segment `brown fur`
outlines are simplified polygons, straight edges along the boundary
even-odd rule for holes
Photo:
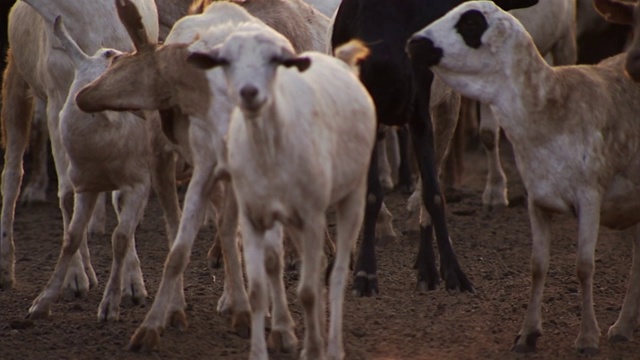
[[[214,0],[195,0],[190,6],[188,10],[187,15],[192,15],[201,14],[204,12],[205,8],[209,6],[213,1]]]

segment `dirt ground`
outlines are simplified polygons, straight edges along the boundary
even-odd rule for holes
[[[349,294],[346,299],[344,327],[346,359],[565,359],[582,358],[572,347],[579,330],[581,301],[575,272],[576,222],[570,217],[558,217],[553,228],[552,256],[543,305],[543,336],[539,339],[537,354],[523,356],[511,354],[510,348],[523,319],[529,292],[530,229],[526,209],[526,196],[507,146],[503,146],[503,160],[508,174],[511,206],[500,213],[488,213],[482,210],[481,195],[487,165],[481,151],[467,153],[467,170],[459,196],[448,200],[448,219],[451,236],[461,263],[477,288],[477,294],[453,293],[440,289],[421,296],[414,291],[416,276],[412,268],[418,240],[405,235],[406,196],[394,193],[386,197],[400,235],[397,243],[378,249],[381,294],[375,298],[356,298]],[[164,332],[159,350],[150,354],[137,354],[126,350],[129,338],[143,319],[157,290],[167,250],[161,211],[156,200],[151,200],[144,219],[136,234],[138,249],[150,297],[144,307],[122,307],[120,321],[112,323],[97,323],[96,313],[111,263],[110,235],[103,235],[90,241],[92,258],[100,283],[86,298],[60,301],[54,306],[50,318],[33,322],[15,322],[24,318],[31,303],[46,283],[55,265],[62,236],[61,216],[53,191],[47,203],[17,209],[15,229],[17,254],[17,284],[14,290],[0,292],[0,359],[247,359],[249,342],[230,332],[229,319],[217,314],[215,308],[223,286],[223,270],[218,270],[212,275],[207,267],[206,255],[214,229],[203,229],[197,239],[185,279],[189,327],[184,333],[170,328]],[[603,229],[597,249],[594,293],[596,314],[602,331],[600,359],[639,359],[640,345],[637,340],[624,344],[607,344],[606,331],[616,319],[624,296],[630,265],[630,234]],[[290,305],[297,323],[297,336],[303,338],[302,314],[294,293],[298,273],[286,273]],[[292,359],[296,356],[274,354],[273,359]],[[113,230],[114,218],[110,213],[109,228]]]

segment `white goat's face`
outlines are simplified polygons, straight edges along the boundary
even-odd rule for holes
[[[246,113],[258,113],[270,98],[272,91],[272,84],[279,64],[276,59],[280,58],[282,52],[281,48],[272,43],[262,41],[259,37],[244,36],[240,35],[230,37],[221,49],[220,56],[229,63],[223,67],[228,84],[230,93],[235,103]]]
[[[412,36],[407,43],[407,50],[414,63],[432,67],[435,73],[449,72],[479,76],[483,74],[489,75],[498,71],[502,68],[505,58],[510,56],[514,49],[510,49],[512,37],[518,37],[521,29],[515,29],[519,24],[514,18],[489,1],[472,1],[460,5],[443,17]]]
[[[272,98],[274,80],[279,66],[296,66],[299,71],[305,71],[311,61],[307,58],[299,58],[295,56],[290,44],[286,40],[275,37],[271,34],[266,34],[256,31],[241,31],[233,34],[221,45],[216,47],[208,53],[192,53],[188,61],[198,67],[207,69],[216,66],[221,66],[227,80],[230,96],[247,117],[251,118],[259,115]]]
[[[112,59],[123,54],[123,52],[113,49],[109,49],[101,48],[92,56],[88,58],[87,65],[83,66],[82,65],[82,69],[78,69],[78,73],[91,79],[88,81],[92,81],[97,78],[105,72],[111,63]]]

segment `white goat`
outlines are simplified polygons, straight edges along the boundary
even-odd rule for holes
[[[98,310],[99,321],[118,319],[119,307],[123,285],[123,271],[128,281],[124,288],[137,302],[145,299],[147,294],[145,289],[139,262],[135,249],[134,232],[142,217],[150,189],[150,150],[148,141],[138,141],[147,138],[144,120],[128,112],[119,113],[107,112],[95,114],[87,114],[79,110],[75,103],[75,93],[107,69],[112,57],[120,54],[114,50],[100,50],[90,57],[83,52],[69,35],[58,16],[54,24],[54,34],[62,45],[62,49],[72,61],[75,69],[75,76],[66,101],[60,113],[60,136],[69,161],[68,176],[76,194],[73,214],[58,263],[47,286],[34,302],[29,312],[32,317],[47,316],[51,305],[60,292],[71,258],[79,246],[100,192],[119,190],[114,199],[114,207],[118,216],[118,224],[112,236],[113,258],[111,274]]]
[[[217,180],[213,175],[217,164],[226,162],[226,147],[223,138],[226,133],[233,104],[229,98],[226,83],[220,69],[204,73],[185,62],[187,54],[186,44],[200,37],[211,27],[207,40],[212,42],[211,47],[221,42],[242,22],[260,22],[241,6],[228,2],[214,2],[202,14],[185,17],[176,23],[163,46],[149,43],[146,37],[133,36],[138,52],[121,56],[105,74],[79,92],[76,99],[80,108],[86,111],[119,110],[135,108],[168,110],[175,109],[186,116],[171,124],[179,142],[188,145],[188,157],[193,163],[193,173],[184,202],[184,211],[176,240],[168,257],[159,291],[147,316],[132,338],[131,349],[154,349],[159,343],[159,334],[168,319],[179,324],[185,322],[184,311],[185,305],[182,284],[182,274],[186,266],[196,234],[202,224],[205,204],[212,200]],[[233,192],[228,190],[218,232],[221,238],[226,273],[224,293],[218,304],[218,311],[232,313],[233,328],[242,335],[248,335],[250,307],[242,279],[241,264],[236,246],[237,208]],[[308,38],[308,23],[284,2],[277,2],[261,10],[254,10],[256,16],[289,26],[295,25],[299,32],[292,35],[298,40]],[[274,303],[273,329],[291,327],[291,321],[285,304]],[[290,336],[284,333],[278,346],[290,350],[295,348],[295,334]],[[274,276],[273,295],[285,297],[281,277]],[[129,22],[133,15],[122,21],[132,34],[142,34],[141,25]],[[292,19],[302,19],[303,23],[291,24]],[[145,80],[131,82],[132,77]],[[277,317],[281,312],[287,317]],[[211,34],[217,34],[215,42]]]
[[[544,56],[550,54],[554,66],[575,64],[577,57],[576,34],[576,7],[575,0],[539,1],[539,3],[529,8],[513,10],[509,12],[520,21],[532,37],[539,52]],[[483,205],[489,209],[499,208],[508,206],[507,187],[507,179],[502,168],[499,153],[499,127],[501,120],[493,114],[487,105],[481,103],[480,110],[481,117],[480,128],[480,138],[487,154],[488,168],[487,180],[482,198]]]
[[[301,244],[303,261],[298,295],[304,309],[306,333],[301,359],[319,359],[325,357],[323,328],[322,265],[322,249],[324,241],[325,212],[329,206],[336,205],[338,228],[337,251],[330,286],[331,321],[329,331],[328,358],[341,360],[344,356],[342,344],[342,308],[350,251],[356,239],[363,218],[368,166],[375,139],[376,120],[373,103],[366,90],[350,68],[336,59],[317,52],[303,53],[296,56],[290,43],[280,34],[262,25],[252,24],[240,27],[221,45],[203,53],[198,41],[191,46],[198,50],[190,56],[190,60],[203,68],[222,66],[229,85],[229,91],[237,106],[233,113],[229,133],[229,171],[239,207],[252,316],[251,359],[268,359],[266,344],[262,330],[269,303],[267,274],[273,274],[274,263],[281,262],[282,225],[286,226],[296,243]],[[356,49],[343,49],[348,62],[352,67],[367,49],[360,45],[350,45]]]
[[[582,325],[575,345],[581,352],[597,353],[600,332],[594,312],[592,295],[595,249],[600,225],[621,229],[636,225],[636,236],[633,247],[633,261],[629,286],[618,320],[609,330],[609,341],[629,340],[636,326],[640,301],[640,203],[640,127],[637,123],[637,115],[640,111],[640,87],[625,76],[623,68],[625,55],[618,55],[596,66],[567,66],[552,68],[540,56],[531,38],[518,20],[494,6],[491,2],[478,1],[465,3],[413,36],[407,45],[414,59],[432,67],[433,72],[460,93],[491,105],[491,109],[500,116],[502,128],[513,145],[517,164],[528,194],[528,205],[533,237],[531,298],[524,321],[514,347],[517,352],[533,351],[541,331],[541,311],[543,288],[549,264],[550,230],[553,214],[570,212],[578,216],[578,239],[577,272],[582,294]]]
[[[10,44],[7,69],[4,76],[2,119],[6,147],[2,186],[3,202],[0,223],[0,285],[9,288],[14,281],[14,263],[13,226],[16,203],[22,178],[22,159],[28,140],[27,136],[31,120],[31,103],[29,95],[31,91],[40,99],[47,99],[47,120],[58,179],[58,194],[63,217],[64,232],[66,235],[73,208],[73,188],[67,174],[68,162],[60,135],[58,115],[67,96],[68,90],[73,78],[73,68],[66,55],[53,49],[59,44],[51,32],[54,17],[60,13],[73,24],[70,30],[82,49],[93,54],[101,44],[125,50],[132,48],[123,28],[115,26],[117,21],[112,0],[106,0],[69,4],[38,0],[29,0],[16,3],[10,15],[8,27]],[[98,282],[90,262],[86,240],[82,240],[81,252],[74,255],[65,283],[65,288],[70,288],[72,292],[83,294]],[[157,34],[157,15],[154,3],[149,0],[138,0],[146,15],[147,25],[152,33]],[[96,19],[85,14],[104,14]]]

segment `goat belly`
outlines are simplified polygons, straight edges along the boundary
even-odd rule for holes
[[[624,229],[634,225],[640,221],[640,185],[634,183],[628,179],[620,176],[616,176],[607,190],[603,197],[601,208],[601,217],[600,221],[603,226],[615,229]]]

